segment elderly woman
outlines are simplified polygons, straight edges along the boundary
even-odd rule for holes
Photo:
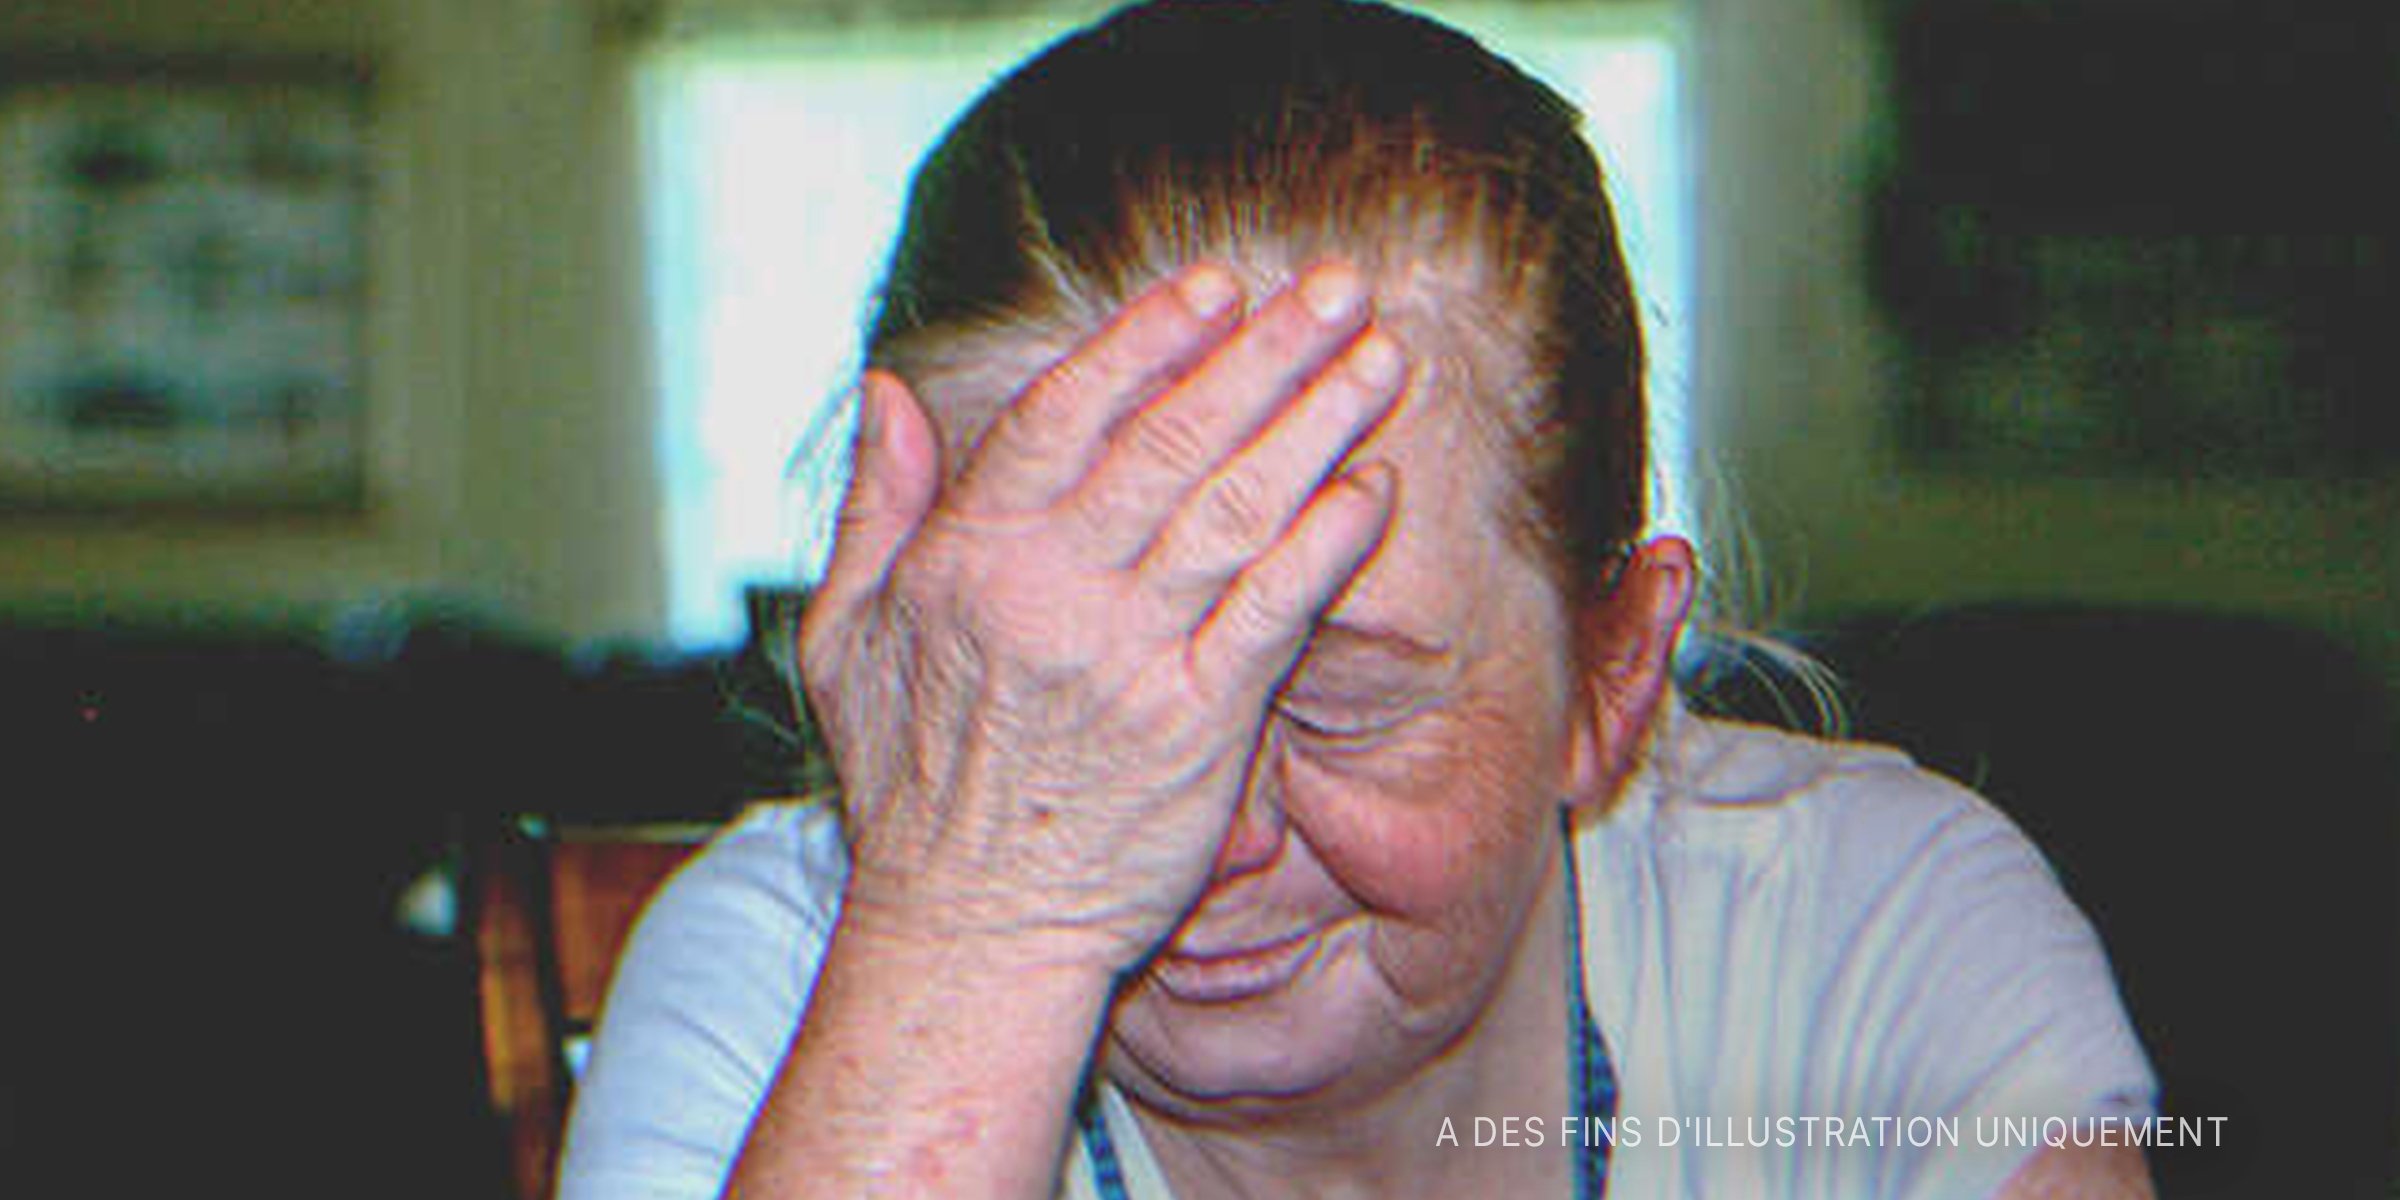
[[[1976,1119],[2144,1115],[2153,1087],[2094,936],[2022,836],[1978,799],[1886,752],[1699,719],[1672,699],[1668,666],[1695,586],[1691,548],[1672,537],[1646,540],[1642,342],[1598,167],[1566,103],[1458,33],[1378,5],[1163,3],[1128,10],[1051,48],[996,85],[951,130],[920,171],[870,342],[855,463],[832,561],[800,633],[804,680],[843,781],[839,805],[762,809],[732,828],[654,904],[621,969],[572,1125],[562,1188],[574,1200],[718,1195],[1771,1197],[2147,1196],[2138,1149],[1979,1143]]]

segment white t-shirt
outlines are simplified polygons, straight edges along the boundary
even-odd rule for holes
[[[1611,811],[1580,823],[1575,836],[1587,998],[1620,1084],[1609,1200],[1731,1197],[1896,1200],[1989,1196],[2041,1144],[2038,1118],[2147,1117],[2156,1089],[2094,932],[2023,835],[1984,801],[1887,749],[1818,740],[1671,711],[1646,767]],[[693,1200],[716,1196],[802,1013],[836,915],[847,860],[832,811],[804,803],[749,811],[663,889],[627,945],[571,1117],[561,1178],[561,1200]],[[1104,1089],[1104,1106],[1133,1200],[1168,1195],[1124,1101]],[[1061,1195],[1093,1195],[1082,1152],[1068,1160]],[[1525,1114],[1545,1123],[1551,1153],[1568,1135],[1562,1114]]]

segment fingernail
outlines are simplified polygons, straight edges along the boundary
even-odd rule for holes
[[[1239,286],[1229,273],[1220,268],[1204,265],[1185,272],[1176,283],[1177,292],[1189,310],[1203,319],[1212,319],[1222,314],[1234,304],[1240,293]]]
[[[1356,271],[1344,264],[1332,263],[1313,270],[1301,281],[1300,290],[1302,301],[1322,322],[1336,323],[1354,314],[1364,301],[1364,286]]]
[[[1372,330],[1351,351],[1351,365],[1358,378],[1370,388],[1380,391],[1392,388],[1400,382],[1404,369],[1403,355],[1395,341],[1381,330]]]

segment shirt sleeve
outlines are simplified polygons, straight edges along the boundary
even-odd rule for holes
[[[1871,1162],[1877,1178],[1847,1193],[1924,1200],[1989,1196],[2041,1145],[2039,1124],[2047,1118],[2148,1118],[2155,1110],[2155,1081],[2125,1011],[2103,946],[2037,849],[2011,822],[1981,798],[1901,761],[1867,768],[1835,784],[1822,862],[1832,893],[1820,933],[1828,950],[1820,980],[1818,1088],[1844,1111],[1928,1120],[1929,1146],[1895,1133],[1903,1153],[1843,1157],[1855,1166]]]
[[[616,970],[567,1127],[558,1194],[561,1200],[704,1200],[718,1195],[800,1018],[832,927],[834,887],[822,886],[828,868],[837,883],[839,851],[829,813],[787,810],[745,819],[700,854],[658,893],[637,925]]]

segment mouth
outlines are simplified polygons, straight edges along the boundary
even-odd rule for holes
[[[1184,953],[1170,950],[1160,954],[1150,965],[1149,976],[1164,991],[1177,1000],[1191,1004],[1226,1004],[1276,991],[1296,978],[1314,957],[1323,940],[1320,928],[1308,928],[1283,937],[1223,951]]]

